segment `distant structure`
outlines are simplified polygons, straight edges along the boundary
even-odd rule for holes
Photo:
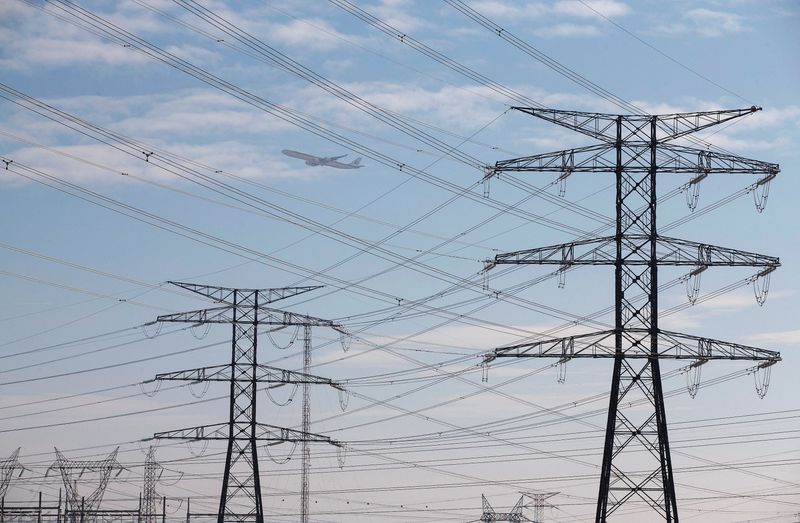
[[[512,508],[509,512],[500,513],[495,511],[486,498],[485,495],[482,495],[482,514],[479,520],[483,523],[508,522],[515,523],[530,522],[531,520],[525,517],[522,512],[524,507],[524,496],[521,496],[517,503]]]
[[[544,513],[546,508],[554,507],[555,506],[547,502],[548,499],[558,494],[558,492],[525,492],[524,495],[532,499],[532,503],[525,505],[533,509],[533,523],[545,523]]]
[[[18,447],[9,457],[3,460],[0,460],[0,500],[4,499],[10,484],[11,480],[14,476],[17,470],[19,470],[21,474],[24,469],[18,460],[18,455],[22,447]]]
[[[94,523],[98,520],[97,513],[112,473],[116,470],[118,475],[123,469],[116,459],[119,450],[119,446],[103,460],[69,460],[56,448],[56,462],[47,470],[58,468],[65,488],[66,500],[65,519],[70,523]],[[82,496],[78,489],[78,480],[84,476],[86,472],[94,472],[97,479],[97,487],[87,496]]]
[[[692,268],[691,278],[711,266],[755,267],[758,271],[753,283],[760,304],[765,300],[769,275],[780,265],[779,258],[662,236],[656,231],[657,179],[665,173],[692,175],[687,191],[710,174],[741,174],[762,175],[753,191],[763,190],[761,199],[756,198],[756,209],[763,210],[768,184],[780,170],[778,165],[706,149],[692,148],[676,141],[697,132],[758,111],[757,107],[720,111],[649,115],[619,115],[523,107],[513,109],[594,138],[599,144],[497,162],[487,169],[485,181],[502,172],[545,172],[557,174],[561,183],[574,173],[613,173],[616,181],[614,235],[502,254],[486,262],[486,271],[499,264],[557,265],[562,272],[579,265],[603,265],[615,268],[614,329],[497,348],[486,356],[485,364],[499,357],[549,357],[564,363],[573,358],[608,358],[614,361],[595,522],[602,523],[627,503],[638,503],[652,513],[640,519],[677,523],[678,516],[660,366],[661,359],[683,359],[692,361],[695,368],[711,360],[755,360],[765,378],[757,393],[766,393],[769,367],[781,360],[779,353],[708,338],[660,330],[658,320],[658,266],[678,266]]]
[[[158,520],[157,502],[159,497],[156,490],[156,485],[163,471],[163,467],[155,460],[155,447],[151,445],[148,450],[144,465],[144,481],[143,486],[141,523],[156,523]]]

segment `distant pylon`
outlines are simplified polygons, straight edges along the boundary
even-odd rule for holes
[[[65,458],[59,450],[55,447],[56,461],[48,470],[58,467],[65,487],[66,499],[66,505],[65,518],[71,523],[94,523],[97,519],[96,512],[99,508],[108,483],[115,468],[118,475],[123,469],[116,459],[119,449],[118,447],[102,460],[72,460]],[[95,472],[99,476],[97,486],[88,496],[81,496],[78,487],[78,480],[87,472]]]
[[[156,485],[163,471],[163,467],[155,460],[155,446],[151,445],[148,450],[145,461],[144,468],[144,478],[142,504],[142,516],[141,523],[157,523],[157,507],[158,495],[156,491]]]
[[[501,513],[495,511],[493,507],[489,503],[485,496],[482,493],[482,514],[479,520],[483,523],[508,522],[515,523],[529,522],[531,521],[522,514],[524,497],[522,496],[510,511]]]
[[[18,462],[18,457],[21,447],[18,447],[8,458],[0,461],[0,499],[4,498],[9,487],[11,479],[14,477],[17,469],[20,469],[20,476],[25,468]]]
[[[557,492],[525,492],[524,495],[532,499],[532,502],[528,505],[533,511],[533,523],[544,523],[544,513],[546,508],[554,507],[555,506],[547,502],[548,499],[558,494]]]

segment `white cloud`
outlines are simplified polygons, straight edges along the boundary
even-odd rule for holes
[[[409,14],[415,11],[412,0],[381,0],[379,4],[374,6],[367,6],[366,10],[382,20],[386,23],[402,31],[409,32],[428,26],[427,21]]]
[[[668,25],[664,25],[654,28],[659,33],[678,35],[692,33],[703,37],[714,38],[729,34],[741,32],[746,30],[742,16],[732,13],[701,8],[688,10],[683,16],[684,21]]]
[[[483,0],[470,3],[471,7],[488,17],[492,18],[513,19],[525,18],[525,19],[541,17],[548,12],[548,7],[541,3],[524,2],[520,3],[515,3],[497,0]]]
[[[534,30],[536,34],[543,37],[588,37],[601,36],[604,34],[596,26],[583,24],[562,23],[544,27]]]
[[[330,50],[342,44],[345,39],[353,41],[354,37],[342,34],[326,21],[317,19],[299,19],[290,21],[284,24],[274,24],[269,30],[270,38],[280,42],[285,45],[301,47],[305,50],[311,49],[318,50]]]
[[[611,18],[624,16],[630,12],[630,8],[627,4],[613,0],[562,0],[556,2],[553,7],[553,11],[558,14],[586,18],[599,18],[604,17]]]
[[[78,65],[97,64],[107,66],[129,66],[149,63],[151,59],[131,48],[127,48],[117,43],[112,43],[71,24],[35,9],[25,9],[10,10],[14,23],[5,25],[0,32],[0,66],[20,70],[31,70],[38,67],[68,67]],[[102,17],[136,34],[170,34],[174,30],[152,12],[120,4],[115,6],[117,11],[97,13]],[[170,51],[189,59],[199,58],[207,61],[213,58],[213,53],[191,46],[179,45],[170,47]]]
[[[774,345],[791,344],[796,345],[800,340],[800,330],[790,330],[786,331],[766,332],[750,336],[747,338],[749,342],[757,344],[770,345]]]
[[[741,16],[731,13],[719,11],[714,11],[702,8],[689,10],[684,16],[694,24],[695,31],[702,36],[715,37],[728,33],[740,32],[744,30]]]

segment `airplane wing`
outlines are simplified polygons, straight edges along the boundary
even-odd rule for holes
[[[322,159],[325,162],[334,162],[338,160],[347,156],[347,154],[345,154],[343,155],[331,157],[326,157]]]

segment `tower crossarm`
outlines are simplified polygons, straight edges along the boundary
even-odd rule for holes
[[[763,366],[772,365],[781,360],[780,353],[744,345],[713,339],[668,331],[658,330],[658,354],[652,354],[645,341],[649,339],[647,330],[631,328],[622,332],[623,347],[618,352],[625,358],[647,359],[656,357],[660,359],[717,360],[739,360],[758,361]],[[484,362],[490,362],[497,358],[505,357],[558,358],[563,361],[575,358],[614,358],[618,353],[615,343],[615,329],[566,337],[549,339],[497,348],[484,356]]]
[[[342,328],[339,324],[333,321],[287,311],[258,306],[254,307],[238,307],[233,305],[220,307],[157,316],[156,322],[170,322],[200,324],[211,323],[227,324],[232,323],[291,326],[302,326]]]
[[[305,373],[263,365],[257,365],[255,381],[261,383],[308,384],[322,384],[341,389],[343,387],[333,380]],[[200,382],[211,381],[230,382],[232,377],[230,364],[225,364],[158,374],[155,379],[159,380]],[[236,381],[252,382],[254,378],[248,374],[236,378]]]
[[[216,323],[231,323],[235,320],[233,312],[236,307],[232,306],[227,306],[176,313],[157,316],[156,322],[187,323],[195,324]]]
[[[743,266],[775,269],[780,266],[779,258],[714,245],[662,236],[657,236],[656,241],[656,260],[659,266]],[[564,266],[579,265],[614,265],[616,261],[616,239],[612,236],[604,237],[500,254],[486,262],[487,267],[504,264],[558,265]],[[646,265],[650,262],[640,254],[650,249],[650,239],[647,235],[633,234],[622,237],[624,256],[622,260],[623,265]]]
[[[773,177],[781,171],[778,164],[752,159],[735,155],[676,144],[662,144],[658,146],[657,159],[657,168],[659,173],[711,174],[746,174],[763,175]]]
[[[692,175],[705,174],[742,174],[763,175],[771,179],[780,172],[780,165],[730,154],[668,143],[659,145],[656,150],[656,169],[659,174],[683,174]],[[492,177],[504,172],[546,172],[563,174],[582,173],[614,173],[617,152],[614,144],[603,143],[595,145],[557,151],[499,161],[492,167],[487,168],[486,177]],[[645,174],[651,171],[650,143],[622,143],[622,150],[626,153],[622,162],[623,169],[630,174]]]
[[[219,423],[155,433],[152,439],[173,439],[198,441],[199,440],[237,440],[244,441],[252,439],[248,431],[244,430],[238,433],[229,434],[229,423]],[[304,441],[326,443],[343,447],[343,443],[322,435],[260,423],[255,423],[255,440],[275,443],[286,442],[300,442]]]
[[[599,144],[588,146],[551,152],[511,159],[498,161],[489,171],[488,176],[494,175],[504,172],[552,172],[556,173],[573,172],[613,172],[615,159],[614,154],[615,149],[613,144]]]
[[[263,304],[270,303],[293,296],[315,290],[321,288],[321,286],[287,287],[281,288],[245,289],[203,285],[191,283],[169,281],[168,283],[189,291],[211,299],[218,303],[225,303],[231,305],[235,304],[235,295],[241,295],[251,297],[258,294],[258,303]]]
[[[621,116],[612,114],[527,107],[513,107],[513,109],[609,143],[616,141],[617,132],[616,125],[620,120],[623,128],[623,141],[650,141],[650,127],[652,120],[656,118],[657,141],[662,142],[672,140],[759,111],[760,107],[753,106],[749,108],[714,111],[709,111],[652,115],[642,114]]]

